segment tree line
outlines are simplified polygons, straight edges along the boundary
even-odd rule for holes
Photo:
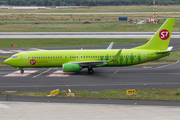
[[[111,6],[128,5],[153,5],[153,0],[0,0],[0,5],[24,6]],[[156,0],[158,5],[176,5],[180,4],[180,0]]]

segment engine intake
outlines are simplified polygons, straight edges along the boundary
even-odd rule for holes
[[[80,65],[78,64],[63,64],[63,71],[66,72],[79,72],[81,69]]]

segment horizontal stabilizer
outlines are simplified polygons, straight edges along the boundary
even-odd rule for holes
[[[163,51],[161,52],[156,52],[156,54],[161,54],[173,52],[175,51]]]
[[[169,46],[167,50],[171,51],[173,47],[174,46],[170,46],[170,48]]]

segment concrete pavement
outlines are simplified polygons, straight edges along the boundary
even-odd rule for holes
[[[155,33],[156,32],[0,32],[0,38],[151,38]],[[180,32],[173,32],[171,36],[171,38],[180,38]]]
[[[0,101],[0,119],[3,120],[51,120],[49,119],[56,120],[178,120],[180,117],[179,110],[180,112],[180,107],[172,106],[151,106],[129,105],[121,105],[99,104],[85,104],[69,103],[71,104],[63,103],[51,103],[37,102],[39,103],[31,102],[6,102],[2,101],[1,103]]]

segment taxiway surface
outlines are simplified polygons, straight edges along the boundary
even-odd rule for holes
[[[171,89],[180,88],[180,83],[179,79],[180,73],[180,62],[176,62],[176,63],[172,65],[158,66],[141,66],[121,67],[99,68],[94,69],[94,75],[89,75],[86,69],[85,69],[78,73],[66,73],[68,74],[63,73],[61,68],[42,68],[38,69],[34,68],[28,69],[24,69],[26,74],[22,75],[16,70],[12,67],[0,67],[0,92],[9,91],[47,91],[55,89],[66,90],[68,89],[77,90],[100,91],[110,89]],[[96,46],[79,46],[67,47],[45,48],[42,49],[78,49],[82,48],[87,49],[104,49],[109,45],[98,45]],[[113,48],[114,49],[130,48],[141,45],[142,43],[136,44],[128,44],[114,45]],[[178,50],[180,47],[180,41],[175,39],[170,42],[170,46],[174,46],[173,50]],[[13,50],[11,49],[3,49],[6,50]]]
[[[66,90],[68,89],[77,90],[100,91],[110,89],[176,89],[180,88],[180,83],[179,79],[180,73],[180,62],[173,65],[149,67],[136,67],[106,68],[102,68],[94,69],[94,75],[89,75],[86,69],[78,73],[69,73],[63,74],[59,68],[45,69],[46,68],[38,69],[25,69],[25,73],[22,77],[18,70],[17,72],[12,68],[0,68],[0,92],[9,91],[49,91],[55,89]]]
[[[0,32],[0,38],[151,38],[155,33],[156,32]],[[171,38],[180,38],[180,32],[173,32],[171,36]]]

